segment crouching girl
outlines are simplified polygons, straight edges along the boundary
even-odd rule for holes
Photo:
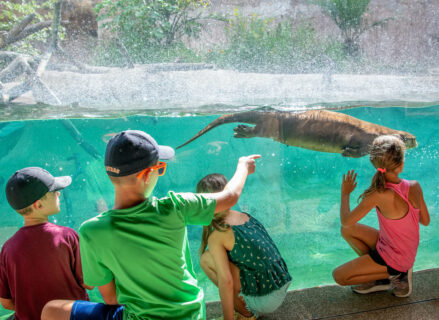
[[[200,263],[203,270],[212,282],[218,287],[225,320],[234,319],[234,310],[237,319],[255,318],[259,315],[270,313],[276,310],[283,302],[292,279],[285,263],[273,241],[261,223],[249,214],[236,211],[229,209],[215,216],[211,224],[203,228],[202,241],[200,249],[201,259]],[[212,174],[205,177],[197,184],[197,193],[209,193],[220,192],[228,182],[222,174]]]

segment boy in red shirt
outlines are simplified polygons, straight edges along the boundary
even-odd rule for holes
[[[8,202],[24,219],[24,225],[3,245],[0,256],[0,303],[6,309],[15,310],[15,320],[31,320],[40,319],[42,309],[47,302],[54,299],[83,299],[88,300],[88,295],[84,288],[78,238],[77,233],[72,229],[50,223],[48,217],[60,211],[59,191],[71,184],[71,178],[67,176],[54,178],[48,171],[38,167],[28,167],[15,172],[9,180],[6,186],[6,194]]]

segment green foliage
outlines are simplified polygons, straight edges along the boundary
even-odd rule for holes
[[[366,11],[370,0],[317,0],[318,5],[322,7],[331,17],[337,25],[342,31],[352,33],[361,28],[363,20],[363,15]]]
[[[198,62],[213,63],[221,68],[231,68],[243,71],[278,73],[291,72],[314,72],[343,65],[345,58],[343,51],[343,43],[332,39],[321,39],[310,25],[302,23],[294,27],[287,21],[276,22],[273,18],[263,19],[254,15],[250,17],[243,17],[236,9],[234,16],[229,19],[223,19],[226,23],[226,30],[227,42],[212,49],[198,51],[187,48],[181,40],[170,45],[164,45],[164,40],[145,42],[145,37],[134,37],[131,45],[125,36],[123,43],[128,49],[130,56],[136,63],[185,62]],[[114,40],[110,40],[100,44],[96,49],[94,60],[96,64],[110,66],[123,66],[127,63]]]
[[[169,47],[159,46],[149,47],[148,50],[144,50],[141,55],[134,56],[136,62],[158,63],[175,62],[175,61],[191,63],[199,62],[203,62],[204,57],[201,53],[190,49],[180,43]],[[94,65],[122,67],[126,65],[126,61],[124,57],[121,53],[115,41],[106,41],[100,43],[96,48],[92,59]]]
[[[174,47],[178,50],[183,37],[196,37],[201,30],[201,26],[199,22],[199,14],[194,16],[190,16],[194,9],[200,9],[207,6],[207,2],[204,0],[104,0],[95,7],[98,15],[98,20],[104,21],[103,26],[119,37],[134,60],[138,62],[145,62],[150,60],[150,51],[155,51],[167,50]]]
[[[0,31],[8,31],[21,20],[26,16],[35,12],[36,15],[34,19],[31,23],[35,23],[52,19],[53,17],[53,6],[56,0],[47,0],[40,4],[38,4],[36,0],[31,0],[29,1],[23,1],[19,3],[15,3],[8,1],[2,1],[1,5],[2,7],[2,11],[0,11]],[[7,49],[24,53],[37,54],[38,50],[32,45],[37,41],[45,42],[49,33],[47,29],[35,33],[24,39],[12,45]]]
[[[245,71],[274,72],[307,72],[317,68],[319,64],[342,59],[342,45],[337,41],[319,39],[311,25],[301,24],[294,28],[289,21],[276,22],[272,19],[262,19],[254,15],[250,18],[244,17],[236,10],[233,19],[229,20],[226,30],[228,42],[228,48],[214,50],[208,54],[208,59],[222,67],[230,67]]]
[[[389,19],[380,20],[368,25],[364,18],[364,16],[367,10],[370,0],[312,0],[312,2],[320,6],[327,15],[329,15],[339,28],[344,39],[345,51],[349,56],[358,56],[359,52],[359,46],[358,42],[360,35],[369,29],[376,26],[385,24]]]

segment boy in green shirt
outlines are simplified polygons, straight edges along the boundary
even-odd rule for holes
[[[42,312],[42,320],[51,319],[61,320],[90,319],[206,319],[202,290],[198,287],[189,251],[186,226],[192,224],[209,225],[215,213],[223,211],[235,205],[242,191],[247,175],[254,173],[256,155],[240,158],[235,174],[222,192],[211,194],[177,193],[169,192],[167,197],[160,199],[150,197],[159,177],[165,173],[166,164],[158,159],[168,160],[174,156],[174,149],[164,146],[159,146],[153,138],[143,131],[129,130],[118,134],[108,142],[105,158],[106,169],[115,189],[115,201],[113,209],[83,223],[79,230],[84,282],[89,285],[98,286],[106,305],[82,301],[55,300],[48,303]]]

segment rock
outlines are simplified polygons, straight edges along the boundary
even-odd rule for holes
[[[74,41],[84,36],[98,37],[98,28],[95,11],[94,10],[94,3],[89,0],[64,0],[62,10],[62,20],[65,20],[69,22],[65,27],[66,31],[66,36],[69,41]]]

